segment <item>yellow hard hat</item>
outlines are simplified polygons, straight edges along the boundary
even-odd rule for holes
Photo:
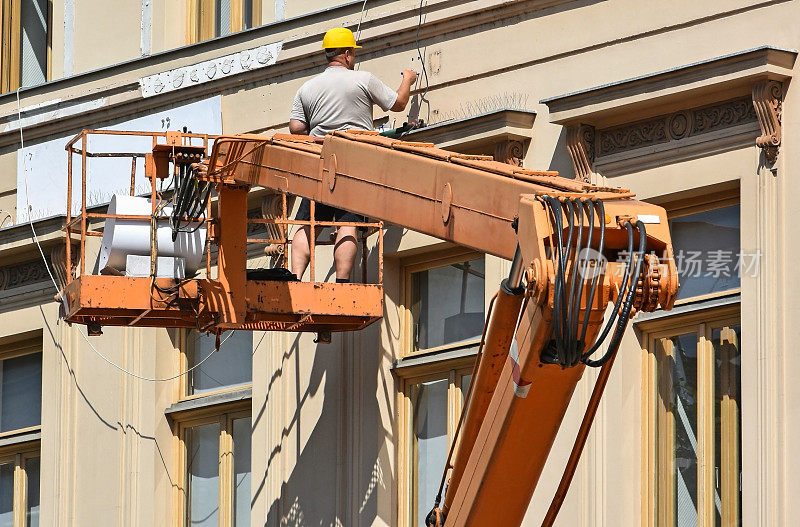
[[[329,29],[324,36],[322,47],[324,49],[347,48],[361,48],[361,46],[357,45],[352,31],[346,28],[340,28]]]

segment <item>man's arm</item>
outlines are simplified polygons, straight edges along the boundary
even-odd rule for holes
[[[306,123],[300,120],[294,119],[290,119],[289,126],[289,130],[291,134],[300,135],[307,135],[309,132],[308,127]]]
[[[416,82],[417,74],[412,70],[407,69],[403,71],[403,77],[400,86],[397,90],[397,99],[394,105],[392,106],[391,111],[398,112],[403,111],[407,106],[410,96],[410,90],[412,85]]]

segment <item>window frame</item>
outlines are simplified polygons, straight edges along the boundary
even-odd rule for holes
[[[28,478],[26,464],[30,458],[40,458],[40,475],[41,473],[41,444],[40,433],[42,428],[40,415],[40,424],[8,431],[0,433],[0,438],[5,444],[0,447],[0,463],[14,463],[13,517],[12,526],[17,527],[27,527]],[[0,364],[6,360],[34,354],[41,354],[44,359],[41,336],[5,344],[0,352]]]
[[[22,0],[0,0],[0,34],[3,38],[0,42],[0,87],[0,94],[14,91],[18,89],[21,82],[20,73],[22,25],[21,27]],[[53,0],[47,0],[47,24],[45,81],[49,81],[52,77],[52,42]]]
[[[399,384],[397,395],[399,446],[397,451],[398,481],[398,526],[412,526],[417,512],[415,508],[417,488],[415,484],[415,459],[413,453],[415,443],[412,438],[413,434],[413,404],[411,391],[413,386],[421,383],[448,379],[447,402],[447,451],[449,452],[462,410],[462,401],[461,384],[462,378],[473,373],[475,356],[471,356],[456,358],[418,366],[403,372],[398,380]]]
[[[12,525],[15,527],[27,527],[28,477],[26,465],[28,460],[32,458],[41,458],[41,451],[40,440],[35,440],[22,443],[9,445],[0,448],[0,464],[13,463],[14,467],[13,502],[13,515]],[[41,473],[41,460],[40,462],[40,475]]]
[[[40,338],[34,338],[12,343],[7,345],[0,352],[0,383],[2,379],[3,362],[7,360],[37,353],[42,355],[42,360],[44,359],[42,346]],[[25,435],[33,433],[40,432],[42,428],[41,423],[41,415],[40,413],[39,423],[41,424],[0,432],[0,439],[2,439]]]
[[[234,469],[233,420],[247,418],[251,419],[251,434],[252,432],[252,420],[251,399],[198,408],[185,413],[173,422],[173,435],[176,445],[176,462],[177,474],[180,474],[180,484],[174,486],[174,503],[173,510],[176,511],[174,526],[179,527],[186,527],[190,524],[188,516],[189,508],[187,501],[189,497],[188,450],[188,432],[193,427],[215,423],[219,423],[218,460],[218,493],[219,523],[220,527],[232,527],[234,519]]]
[[[672,394],[671,369],[661,366],[671,355],[659,356],[657,340],[690,333],[697,334],[697,382],[698,410],[697,414],[698,524],[714,524],[714,501],[715,485],[715,446],[714,415],[715,407],[714,350],[711,335],[714,329],[728,325],[741,325],[741,304],[736,304],[697,310],[686,314],[643,322],[636,327],[641,331],[642,353],[642,431],[642,496],[642,524],[646,526],[674,525],[674,503],[677,498],[674,494],[674,419],[670,419],[659,393],[666,388],[671,400]],[[722,503],[723,514],[731,514],[729,499]],[[733,437],[735,448],[740,449],[739,430]],[[737,513],[741,504],[738,499],[733,513]],[[730,474],[732,470],[723,468],[723,473]],[[741,400],[737,410],[741,413]],[[738,465],[738,455],[733,462]],[[725,462],[721,454],[721,464]]]
[[[186,41],[187,45],[201,42],[215,38],[216,6],[216,0],[186,0],[187,26]],[[231,19],[230,34],[238,33],[243,30],[244,4],[245,0],[230,0],[231,8]],[[251,27],[259,27],[262,22],[262,4],[260,0],[252,0],[252,14]]]
[[[402,313],[402,326],[401,337],[403,357],[409,357],[436,353],[467,346],[477,346],[480,342],[480,337],[474,339],[418,350],[414,350],[412,302],[413,295],[412,290],[412,274],[470,260],[481,258],[485,260],[486,254],[463,247],[458,247],[406,257],[401,260],[402,279],[401,288],[403,292]],[[486,313],[486,295],[484,286],[484,318]]]

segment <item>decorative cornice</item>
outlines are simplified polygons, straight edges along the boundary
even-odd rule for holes
[[[571,126],[567,128],[567,134],[566,143],[568,152],[573,165],[576,178],[586,182],[590,182],[593,171],[593,165],[595,158],[595,128],[589,125],[582,124],[577,126]]]
[[[188,88],[230,76],[266,67],[275,64],[282,47],[282,41],[272,44],[264,45],[229,54],[213,59],[146,76],[139,80],[142,96],[146,98],[173,91]]]
[[[48,272],[42,260],[34,260],[27,262],[8,266],[0,267],[0,291],[5,291],[45,281],[49,279]]]
[[[319,51],[319,40],[333,22],[355,28],[359,18],[363,1],[347,3],[203,42],[161,52],[21,90],[23,123],[28,123],[26,140],[61,133],[68,133],[143,112],[200,99],[242,86],[260,85],[286,75],[296,76],[321,67],[324,60]],[[522,0],[515,2],[499,0],[432,0],[425,3],[423,25],[418,29],[419,6],[385,0],[375,4],[386,6],[363,26],[360,56],[365,59],[384,56],[388,45],[398,50],[419,40],[459,33],[502,20],[572,2],[575,0]],[[283,43],[279,61],[267,68],[245,70],[236,75],[216,76],[213,81],[179,90],[163,91],[145,104],[139,83],[140,79],[207,61],[216,61],[225,56],[279,41]],[[18,143],[17,105],[14,93],[0,95],[0,147]],[[277,121],[266,128],[284,125]],[[256,130],[251,127],[240,131]]]
[[[601,126],[606,123],[619,122],[627,116],[637,113],[642,117],[688,106],[718,101],[722,92],[726,98],[749,94],[754,84],[765,79],[781,81],[791,77],[798,51],[762,46],[645,75],[540,100],[550,111],[550,122],[565,125],[584,123]]]
[[[781,142],[781,128],[783,85],[778,81],[765,80],[754,85],[752,92],[752,104],[757,116],[762,135],[756,139],[756,145],[764,151],[766,163],[770,166],[775,164]]]
[[[749,97],[747,97],[663,115],[634,123],[598,130],[597,135],[596,150],[598,158],[626,151],[679,140],[756,121],[756,113]],[[568,134],[568,148],[571,141]],[[570,149],[570,156],[574,155]]]
[[[501,109],[465,118],[448,121],[413,130],[404,137],[410,140],[432,142],[439,148],[467,150],[487,145],[493,150],[497,142],[514,141],[519,143],[523,146],[532,139],[533,127],[536,116],[534,111],[518,109]]]

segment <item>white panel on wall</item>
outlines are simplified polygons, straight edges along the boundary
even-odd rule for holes
[[[67,166],[67,156],[65,146],[72,136],[65,136],[30,146],[18,152],[17,161],[17,223],[27,222],[29,217],[35,220],[52,216],[66,214]],[[221,96],[215,96],[208,99],[168,109],[103,128],[109,130],[132,131],[151,131],[180,130],[184,127],[195,133],[222,134]],[[113,194],[129,194],[131,165],[130,158],[95,158],[87,160],[87,207],[108,203]],[[114,136],[90,136],[88,143],[89,152],[135,152],[144,153],[151,150],[152,144],[150,137]],[[74,213],[80,210],[81,197],[80,186],[80,156],[75,155],[73,159],[73,191],[72,208]],[[137,164],[135,187],[137,194],[149,193],[150,186],[144,175],[144,160],[140,158]],[[23,174],[27,174],[27,189]]]

